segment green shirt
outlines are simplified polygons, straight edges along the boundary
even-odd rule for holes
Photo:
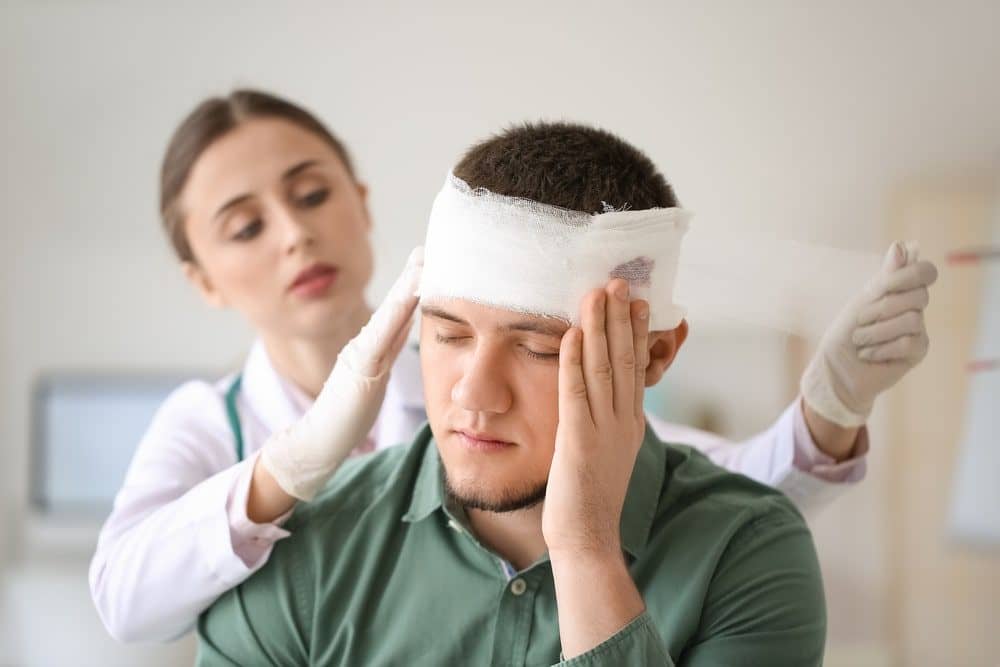
[[[276,545],[268,563],[242,585],[222,596],[200,619],[198,665],[480,666],[539,666],[560,663],[560,643],[552,571],[547,557],[511,577],[507,563],[474,539],[461,511],[446,507],[439,456],[429,428],[425,427],[410,446],[398,446],[346,462],[316,500],[299,506],[286,525],[293,534]],[[646,611],[596,648],[562,665],[820,665],[827,623],[820,571],[811,537],[801,516],[779,492],[718,468],[692,449],[664,444],[647,428],[623,507],[621,537],[630,573],[646,604]]]

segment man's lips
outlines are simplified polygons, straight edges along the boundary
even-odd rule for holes
[[[454,432],[457,436],[460,442],[467,448],[477,451],[499,451],[514,446],[513,442],[502,440],[491,434],[462,429],[456,429]]]
[[[302,296],[317,296],[323,294],[333,284],[338,272],[336,268],[326,263],[315,263],[299,273],[287,290]]]

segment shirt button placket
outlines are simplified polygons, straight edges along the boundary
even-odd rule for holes
[[[513,666],[525,665],[533,617],[534,597],[533,589],[529,584],[529,579],[523,576],[516,576],[505,585],[507,593],[501,598],[499,606],[492,663]]]

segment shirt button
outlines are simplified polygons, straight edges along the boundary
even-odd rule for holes
[[[521,578],[517,578],[512,581],[510,585],[511,593],[515,596],[520,596],[527,590],[527,585],[525,581]]]

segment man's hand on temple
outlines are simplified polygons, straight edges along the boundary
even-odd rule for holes
[[[644,611],[644,603],[625,566],[620,539],[621,514],[631,474],[644,436],[645,421],[642,407],[645,381],[649,317],[649,305],[641,300],[630,304],[627,282],[613,279],[604,290],[592,290],[583,300],[580,328],[572,327],[564,335],[560,351],[559,384],[559,421],[541,525],[553,568],[563,651],[567,659],[600,644]]]
[[[822,338],[819,348],[802,377],[801,386],[806,418],[818,448],[837,459],[847,458],[858,428],[866,422],[877,396],[894,385],[927,355],[929,340],[924,320],[924,310],[930,301],[928,288],[937,278],[937,270],[931,261],[917,259],[916,249],[895,241],[890,248],[880,269],[858,296],[845,306]]]

